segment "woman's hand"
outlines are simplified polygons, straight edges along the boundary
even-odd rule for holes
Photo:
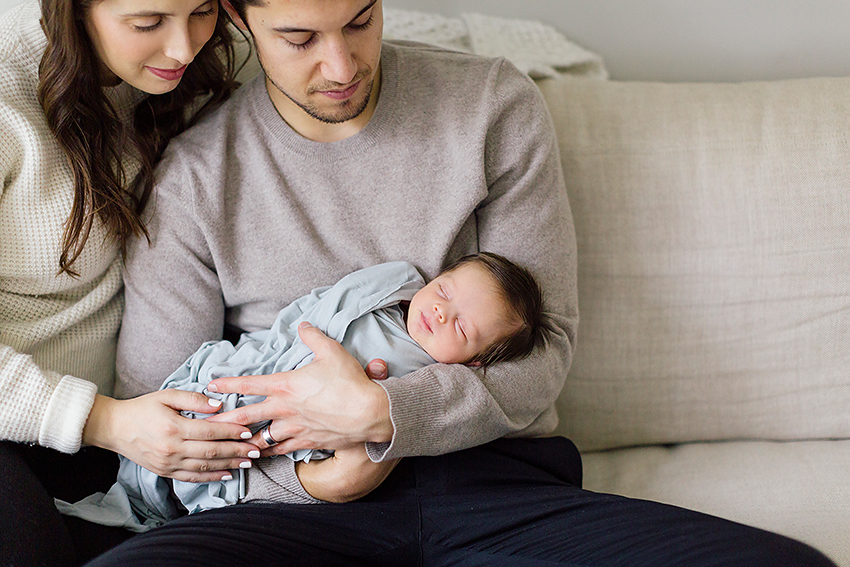
[[[341,503],[355,500],[363,497],[379,486],[396,466],[400,459],[396,459],[378,463],[371,461],[367,455],[364,444],[352,448],[335,451],[334,456],[323,460],[300,461],[296,463],[295,470],[304,489],[313,497],[324,501]]]
[[[188,482],[206,482],[227,479],[231,474],[228,469],[251,468],[251,459],[260,457],[258,447],[246,442],[252,435],[247,427],[231,423],[215,423],[202,419],[190,419],[179,414],[182,410],[203,413],[215,413],[221,403],[199,393],[167,389],[126,400],[120,400],[98,395],[83,431],[83,444],[97,446],[117,452],[158,475]]]

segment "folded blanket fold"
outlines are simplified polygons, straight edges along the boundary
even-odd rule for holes
[[[580,76],[588,78],[607,79],[608,74],[601,57],[573,43],[552,27],[533,20],[511,19],[472,13],[462,15],[458,18],[451,18],[436,14],[388,8],[384,8],[384,38],[423,42],[458,51],[494,57],[505,57],[521,70],[535,79],[564,76]]]

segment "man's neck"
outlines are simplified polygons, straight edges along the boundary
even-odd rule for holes
[[[267,78],[266,87],[272,102],[283,120],[296,132],[305,138],[313,141],[326,143],[338,141],[354,136],[362,130],[367,125],[374,113],[380,95],[381,85],[381,70],[380,65],[373,81],[369,102],[362,113],[353,119],[334,124],[327,123],[317,119],[310,115],[285,95]]]

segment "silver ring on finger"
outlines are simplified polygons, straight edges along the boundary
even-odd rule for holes
[[[270,447],[271,447],[279,443],[273,437],[270,432],[271,423],[268,424],[260,430],[261,437],[264,441]]]

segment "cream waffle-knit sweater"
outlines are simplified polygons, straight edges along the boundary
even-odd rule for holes
[[[81,276],[57,275],[64,224],[69,215],[73,199],[73,177],[65,156],[50,132],[37,99],[38,66],[47,41],[39,25],[39,1],[29,0],[0,17],[0,175],[3,181],[0,196],[0,439],[39,444],[69,453],[79,450],[83,428],[97,392],[111,396],[113,388],[116,340],[123,304],[119,249],[100,226],[95,226],[83,253],[73,267]],[[108,91],[118,111],[126,118],[143,93],[123,84]]]

